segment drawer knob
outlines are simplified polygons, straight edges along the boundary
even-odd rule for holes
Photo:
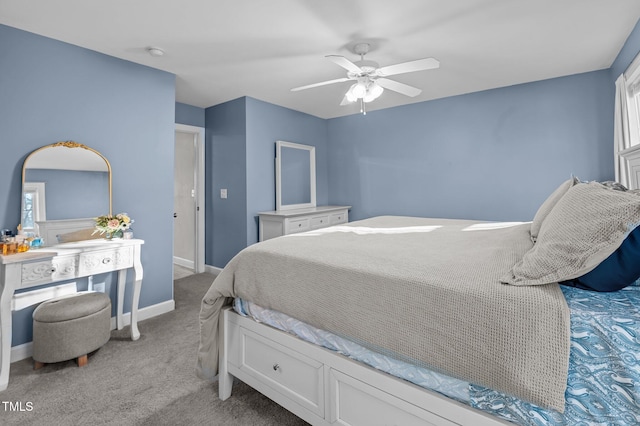
[[[280,367],[279,364],[278,365],[277,363],[273,365],[273,370],[275,371],[279,370]]]
[[[301,227],[301,224],[298,224],[299,227]]]
[[[109,258],[104,258],[102,261],[103,264],[107,264],[111,262],[111,259]]]
[[[52,267],[50,270],[50,274],[51,272],[52,274],[56,272],[56,267]]]

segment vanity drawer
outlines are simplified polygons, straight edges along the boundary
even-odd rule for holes
[[[324,365],[319,362],[244,328],[240,327],[241,336],[237,364],[240,370],[320,416],[324,417]]]
[[[329,225],[329,217],[330,216],[326,215],[324,216],[320,216],[312,217],[311,220],[311,229],[316,229],[325,227]]]
[[[293,219],[288,221],[288,229],[286,233],[289,234],[307,231],[310,230],[310,218],[302,218],[300,219]]]
[[[78,269],[81,276],[128,268],[133,266],[133,246],[123,247],[80,254]]]
[[[334,225],[348,222],[348,214],[345,210],[345,212],[331,214],[329,219],[329,223],[330,225]]]
[[[22,263],[21,286],[26,287],[56,281],[75,278],[77,274],[77,256],[60,256],[45,261],[26,263]]]

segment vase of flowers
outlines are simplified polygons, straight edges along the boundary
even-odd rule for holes
[[[116,215],[105,215],[95,218],[96,225],[93,234],[99,233],[100,235],[104,235],[106,239],[122,238],[124,231],[129,229],[134,220],[130,218],[127,213],[120,213]]]

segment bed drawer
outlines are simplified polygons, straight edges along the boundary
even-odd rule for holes
[[[288,221],[287,226],[286,234],[290,234],[295,233],[302,232],[310,230],[310,218],[301,218],[299,219],[292,219]]]
[[[324,365],[316,361],[242,327],[240,327],[241,338],[237,365],[239,369],[319,416],[324,417]]]
[[[456,426],[452,422],[412,404],[402,400],[339,371],[331,369],[329,373],[329,385],[331,389],[330,394],[335,396],[330,402],[330,423],[347,426],[391,425],[414,426]]]
[[[76,277],[76,272],[77,256],[58,256],[46,261],[22,263],[21,286],[25,287],[68,279],[72,279]]]

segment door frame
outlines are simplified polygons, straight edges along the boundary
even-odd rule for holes
[[[205,272],[205,180],[205,157],[204,146],[205,128],[181,124],[175,123],[175,132],[187,133],[193,135],[196,153],[196,157],[194,167],[194,177],[196,205],[195,236],[195,246],[194,273],[200,273]],[[175,146],[175,137],[174,139],[174,148]]]

